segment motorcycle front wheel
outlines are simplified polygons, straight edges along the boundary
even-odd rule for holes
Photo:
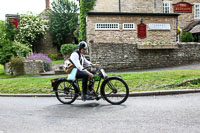
[[[108,79],[105,83],[101,92],[102,94],[102,95],[106,101],[114,105],[118,105],[121,104],[126,101],[129,95],[129,90],[128,86],[125,81],[119,78],[115,77]]]

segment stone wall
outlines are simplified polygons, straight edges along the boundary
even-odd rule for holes
[[[88,41],[92,40],[97,43],[100,42],[107,43],[111,42],[118,43],[132,43],[148,41],[154,41],[158,39],[160,40],[167,41],[175,42],[176,40],[177,15],[172,16],[174,15],[167,14],[170,15],[166,17],[165,15],[159,14],[127,14],[119,13],[115,15],[113,13],[112,15],[100,14],[92,15],[88,14],[87,25],[87,39]],[[96,30],[95,28],[95,24],[98,23],[119,23],[120,27],[120,30]],[[143,18],[143,23],[147,25],[147,37],[143,39],[138,38],[138,36],[137,25],[141,23],[140,22],[141,18]],[[170,24],[171,29],[169,30],[148,30],[148,24],[151,23],[157,23]],[[135,26],[135,30],[123,30],[123,23],[134,23]]]
[[[44,66],[43,62],[38,60],[39,61],[26,61],[25,60],[24,65],[22,69],[23,71],[18,72],[14,71],[13,74],[13,75],[17,75],[32,74],[39,74],[43,72],[44,72]],[[9,63],[6,63],[4,73],[5,71],[5,74],[9,75],[10,73],[9,67]]]
[[[145,49],[147,50],[137,48],[137,44],[117,43],[99,43],[95,44],[91,44],[91,62],[99,64],[101,64],[103,68],[108,71],[134,70],[145,69],[156,68],[173,66],[189,64],[194,63],[200,63],[200,43],[197,44],[193,43],[186,43],[178,44],[178,48],[176,49]]]
[[[43,72],[44,72],[44,65],[42,61],[25,61],[24,64],[24,68],[25,74],[39,74]]]

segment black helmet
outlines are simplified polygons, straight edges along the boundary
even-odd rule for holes
[[[83,49],[82,48],[86,50],[88,47],[86,42],[85,41],[81,41],[78,46],[79,46],[79,50]]]

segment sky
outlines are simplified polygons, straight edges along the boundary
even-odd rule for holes
[[[27,13],[29,11],[33,12],[34,14],[38,14],[42,12],[46,7],[46,0],[0,0],[0,20],[5,20],[5,14],[15,14],[19,13],[20,14]],[[50,0],[51,3],[54,0]]]

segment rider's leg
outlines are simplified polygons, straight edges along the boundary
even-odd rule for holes
[[[84,96],[87,92],[87,84],[89,76],[87,72],[83,71],[79,71],[78,69],[76,76],[76,78],[81,78],[82,80],[82,90]]]

